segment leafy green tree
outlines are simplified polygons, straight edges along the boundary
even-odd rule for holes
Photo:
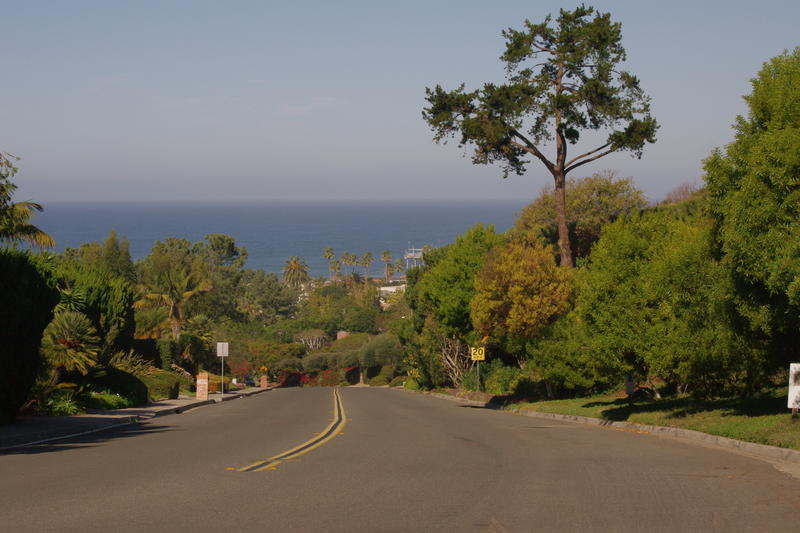
[[[37,203],[28,201],[18,202],[12,202],[13,195],[18,186],[10,181],[18,170],[14,163],[18,158],[7,153],[0,151],[0,243],[5,242],[13,243],[22,242],[41,248],[49,248],[55,246],[55,240],[49,235],[31,223],[34,213],[43,211],[43,207]]]
[[[647,201],[642,191],[633,186],[632,178],[617,179],[614,173],[606,171],[576,180],[569,177],[565,185],[570,241],[572,243],[574,259],[588,256],[594,243],[599,239],[602,226],[620,216],[643,209],[647,206]],[[536,199],[522,210],[515,221],[513,231],[519,235],[534,231],[553,244],[557,242],[558,229],[554,195],[552,189],[545,187]]]
[[[725,309],[733,290],[719,264],[712,259],[708,223],[702,219],[677,220],[667,212],[655,211],[618,220],[608,226],[592,252],[589,263],[579,272],[577,317],[586,328],[596,368],[603,368],[617,379],[628,373],[633,381],[650,381],[657,376],[683,390],[693,390],[704,395],[720,392],[727,384],[746,385],[762,365],[754,353],[743,350],[741,341],[728,326]]]
[[[482,335],[501,337],[531,338],[536,336],[540,331],[568,309],[572,290],[571,271],[558,268],[549,245],[545,245],[537,238],[531,239],[517,238],[506,244],[490,251],[482,268],[477,274],[475,280],[476,293],[471,302],[471,317],[475,330]]]
[[[236,309],[249,319],[267,325],[271,324],[282,317],[288,317],[293,314],[298,295],[296,290],[280,282],[276,275],[272,273],[267,274],[260,270],[244,270],[239,278],[236,293]]]
[[[470,303],[475,294],[475,276],[483,266],[486,256],[492,248],[503,243],[503,237],[495,232],[493,227],[478,224],[462,235],[457,237],[454,243],[438,249],[428,251],[425,255],[425,265],[419,269],[412,269],[409,273],[405,298],[414,313],[413,323],[416,331],[416,339],[407,333],[401,335],[411,354],[412,367],[421,379],[439,380],[443,373],[451,383],[458,385],[469,363],[468,342],[473,341],[470,313]]]
[[[169,238],[156,242],[150,255],[139,265],[142,279],[141,296],[135,303],[135,307],[140,309],[150,307],[161,308],[166,311],[174,341],[179,343],[183,324],[187,316],[186,310],[189,301],[212,288],[211,280],[207,277],[208,273],[203,262],[192,256],[189,240]]]
[[[296,256],[292,256],[286,260],[283,270],[283,282],[294,289],[299,289],[310,280],[308,272],[308,266],[303,260]]]
[[[499,85],[488,83],[480,90],[465,92],[463,83],[457,90],[447,91],[440,86],[426,89],[427,108],[423,110],[423,117],[432,129],[437,143],[458,134],[462,145],[471,144],[475,147],[473,162],[477,164],[502,163],[504,177],[511,173],[524,174],[530,155],[539,160],[553,176],[561,265],[573,266],[565,194],[567,173],[614,152],[629,151],[640,158],[645,142],[655,142],[656,122],[650,115],[649,99],[642,90],[636,77],[618,67],[625,59],[625,50],[621,43],[621,24],[612,22],[609,14],[596,12],[592,7],[581,6],[572,11],[561,10],[552,27],[550,15],[540,25],[525,21],[523,30],[509,29],[503,32],[507,46],[501,57],[508,73],[508,83]],[[607,137],[596,146],[574,156],[569,156],[569,145],[579,142],[582,130],[609,130]],[[555,140],[555,155],[550,158],[544,154],[545,145]]]
[[[736,139],[723,150],[717,150],[705,161],[706,179],[712,213],[716,221],[715,234],[718,252],[736,284],[736,309],[741,323],[748,325],[746,333],[754,346],[760,346],[771,355],[773,368],[798,358],[797,332],[800,328],[800,259],[800,162],[800,47],[770,59],[752,81],[752,92],[745,97],[749,110],[748,117],[738,116],[735,125]]]
[[[190,302],[188,310],[190,314],[204,314],[215,320],[224,319],[239,320],[243,319],[237,305],[239,294],[240,283],[248,253],[244,247],[237,246],[235,239],[230,236],[222,234],[210,234],[205,236],[204,240],[193,244],[189,255],[194,263],[193,270],[197,272],[202,271],[201,276],[210,280],[211,284],[211,289],[200,294]]]
[[[64,252],[65,258],[85,267],[107,271],[132,283],[136,283],[136,273],[129,249],[129,242],[127,238],[118,239],[116,232],[113,228],[103,243],[93,242],[81,244],[78,248],[67,248]]]

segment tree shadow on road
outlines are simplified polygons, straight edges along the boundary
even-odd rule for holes
[[[142,422],[115,425],[84,435],[54,439],[40,444],[24,445],[17,447],[0,450],[0,456],[7,455],[31,455],[57,452],[94,446],[101,443],[117,439],[175,430],[167,426],[149,424]]]

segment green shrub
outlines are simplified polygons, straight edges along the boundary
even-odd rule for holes
[[[502,363],[497,364],[493,361],[491,366],[491,370],[485,380],[484,388],[486,392],[495,395],[507,395],[513,393],[517,384],[521,377],[522,371],[518,368],[507,366],[503,366]]]
[[[302,360],[303,368],[306,372],[315,372],[325,370],[329,367],[329,359],[328,354],[319,353],[317,354],[312,354],[307,356]]]
[[[78,400],[78,396],[74,390],[57,390],[50,395],[46,402],[45,407],[48,413],[53,415],[60,416],[75,415],[84,411]]]
[[[160,367],[164,370],[171,370],[171,365],[175,359],[176,345],[174,341],[170,339],[160,339],[156,342],[160,360]]]
[[[389,383],[389,387],[394,387],[403,386],[408,378],[407,376],[395,376]]]
[[[14,422],[17,412],[26,400],[34,383],[40,360],[39,350],[43,331],[53,316],[53,309],[59,298],[58,290],[54,288],[52,276],[44,266],[38,265],[28,253],[3,248],[0,252],[0,326],[0,369],[0,424]]]
[[[186,379],[177,373],[161,370],[149,375],[138,377],[146,385],[149,401],[156,401],[166,399],[176,399],[179,395],[181,382]],[[209,391],[211,388],[211,375],[209,381]]]
[[[474,367],[473,369],[468,369],[463,376],[460,384],[460,388],[470,391],[476,391],[480,390],[480,382],[477,371]]]
[[[88,408],[105,410],[127,408],[133,406],[133,402],[127,398],[115,393],[109,391],[97,392],[94,391],[89,393],[84,402],[85,406]]]
[[[377,376],[369,380],[369,385],[374,386],[381,386],[388,385],[390,381],[393,377],[395,373],[395,367],[391,365],[386,365],[381,367],[380,371]]]
[[[334,341],[328,346],[320,351],[329,352],[340,352],[348,350],[358,349],[369,341],[371,337],[368,333],[352,333],[347,336]]]
[[[153,396],[148,392],[149,386],[146,381],[147,375],[139,377],[114,367],[110,367],[91,374],[91,382],[95,391],[107,391],[113,394],[117,394],[127,399],[133,405],[145,405]],[[154,370],[153,375],[164,373],[164,371]]]
[[[404,386],[406,389],[413,390],[420,390],[420,386],[418,382],[413,378],[410,377],[406,379]]]

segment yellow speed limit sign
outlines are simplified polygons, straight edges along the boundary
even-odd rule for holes
[[[471,347],[471,361],[485,361],[485,347]]]

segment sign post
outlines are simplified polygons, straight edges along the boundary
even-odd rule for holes
[[[798,408],[800,408],[800,363],[790,363],[789,379],[788,406],[792,411],[792,419],[795,420],[798,418]]]
[[[217,342],[217,356],[221,358],[221,382],[220,386],[221,392],[221,398],[224,398],[224,370],[225,360],[224,358],[228,357],[228,342]]]
[[[479,347],[470,347],[471,357],[471,361],[476,361],[477,365],[478,389],[480,390],[481,386],[480,383],[480,361],[485,361],[485,349],[484,345]]]

